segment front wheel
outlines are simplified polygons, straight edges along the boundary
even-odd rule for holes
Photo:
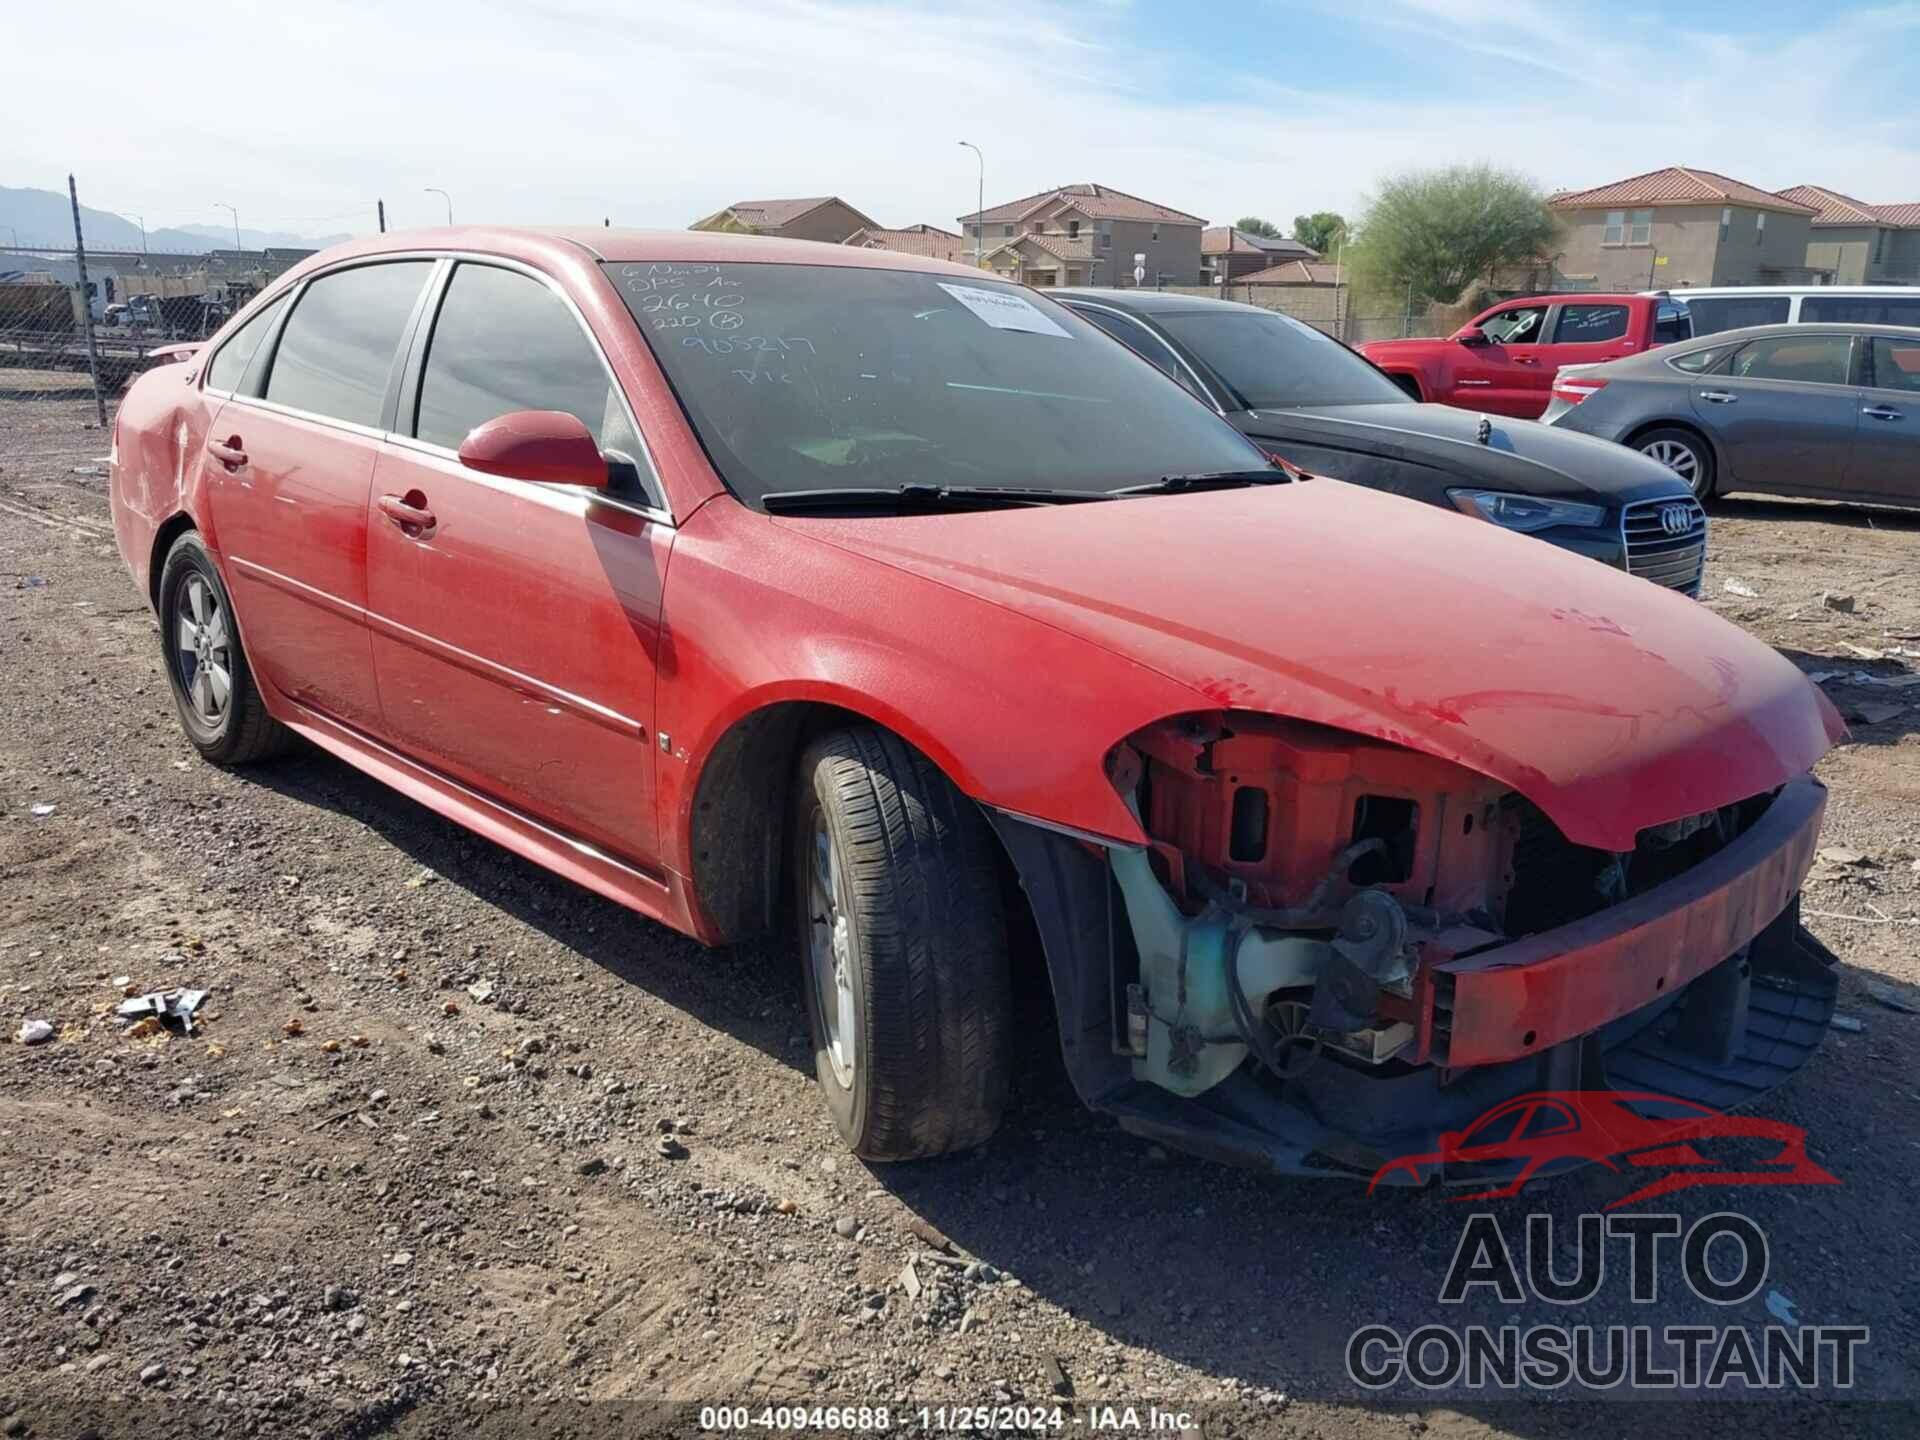
[[[1714,467],[1712,453],[1703,440],[1692,432],[1676,427],[1663,427],[1644,433],[1633,442],[1636,449],[1661,463],[1689,485],[1697,499],[1704,503],[1713,497],[1714,489]]]
[[[792,815],[793,902],[816,1071],[836,1126],[854,1152],[870,1160],[904,1160],[948,1153],[983,1143],[996,1129],[1007,1098],[1011,1004],[1006,929],[991,836],[983,816],[926,758],[889,732],[862,726],[825,735],[808,747],[799,766]]]

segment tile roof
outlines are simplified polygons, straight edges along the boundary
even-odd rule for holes
[[[1210,227],[1202,231],[1201,253],[1205,255],[1240,254],[1317,259],[1318,253],[1297,240],[1287,237],[1266,237],[1254,235],[1234,227]]]
[[[971,214],[958,217],[961,223],[1007,221],[1016,220],[1045,205],[1058,201],[1069,201],[1082,213],[1096,219],[1140,220],[1204,226],[1205,221],[1198,217],[1097,184],[1088,183],[1061,186],[983,210],[977,217]]]
[[[1094,259],[1092,236],[1069,237],[1063,234],[1025,234],[1003,239],[986,250],[983,258],[990,259],[1002,251],[1011,250],[1017,251],[1021,245],[1033,245],[1044,253],[1063,261],[1090,261]]]
[[[1870,204],[1824,187],[1805,185],[1781,191],[1782,195],[1813,207],[1819,212],[1812,223],[1817,226],[1874,225],[1898,228],[1920,227],[1920,202],[1880,205]]]
[[[1817,213],[1812,223],[1816,225],[1855,224],[1870,224],[1875,222],[1873,207],[1839,192],[1812,185],[1804,185],[1789,188],[1778,192],[1784,197],[1813,208]]]
[[[837,196],[737,201],[726,208],[742,223],[760,229],[778,229],[827,204],[839,202],[869,226],[874,223]]]
[[[1230,284],[1281,284],[1334,286],[1341,279],[1339,266],[1329,263],[1296,259],[1235,278]]]
[[[842,243],[945,260],[971,260],[974,243],[958,235],[930,225],[922,224],[899,229],[868,226],[855,231]]]
[[[1550,196],[1547,203],[1553,209],[1605,208],[1615,206],[1698,203],[1727,204],[1798,214],[1814,214],[1815,206],[1806,205],[1715,172],[1678,166],[1657,170],[1587,190],[1563,192]]]

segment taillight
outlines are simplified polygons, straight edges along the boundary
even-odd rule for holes
[[[1571,405],[1577,405],[1606,386],[1606,379],[1572,376],[1557,377],[1552,388],[1552,396]]]

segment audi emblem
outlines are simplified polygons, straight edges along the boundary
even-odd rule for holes
[[[1659,520],[1664,535],[1675,537],[1685,535],[1691,530],[1693,522],[1691,507],[1683,504],[1671,504],[1660,507]]]

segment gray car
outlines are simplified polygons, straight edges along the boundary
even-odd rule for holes
[[[1562,368],[1544,422],[1631,446],[1663,462],[1689,483],[1702,501],[1734,490],[1920,507],[1920,328],[1804,323],[1731,330],[1602,364]]]

